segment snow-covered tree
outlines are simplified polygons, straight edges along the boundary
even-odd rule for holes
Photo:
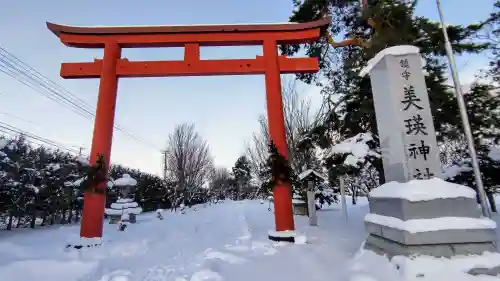
[[[83,203],[83,188],[81,184],[87,175],[89,165],[88,161],[79,156],[75,156],[64,152],[29,143],[23,136],[15,138],[5,138],[0,136],[0,227],[10,229],[14,227],[30,227],[34,228],[38,225],[75,222],[80,220]],[[149,190],[162,190],[163,195],[169,192],[172,186],[165,186],[165,182],[158,177],[117,165],[112,165],[110,175],[118,179],[123,173],[128,173],[138,180],[136,198],[144,199],[140,204],[146,207],[148,211],[156,209],[156,193]],[[108,206],[116,198],[111,189],[109,183],[106,197]],[[170,201],[166,200],[162,203],[167,207],[171,206]],[[116,174],[117,170],[121,174]]]
[[[332,144],[326,139],[335,133],[342,141],[365,133],[371,134],[376,146],[379,146],[378,132],[369,77],[360,77],[359,72],[374,55],[385,48],[397,45],[414,45],[418,47],[425,62],[424,67],[432,114],[439,142],[448,138],[455,139],[461,132],[461,122],[453,90],[448,84],[446,54],[442,32],[439,23],[415,14],[416,0],[398,0],[368,1],[368,8],[362,12],[359,6],[359,1],[349,0],[326,0],[324,1],[303,1],[292,14],[290,21],[304,22],[318,19],[326,14],[332,16],[332,23],[328,31],[335,40],[355,39],[363,44],[352,44],[345,47],[332,49],[326,38],[322,41],[304,46],[306,54],[319,58],[321,70],[318,75],[298,75],[301,80],[309,83],[316,82],[323,85],[325,115],[321,123],[310,134],[316,143],[323,148],[327,148]],[[476,44],[470,40],[480,27],[479,23],[467,26],[448,25],[447,27],[453,50],[456,54],[480,52],[486,48],[487,44]],[[288,56],[300,51],[301,46],[282,46],[282,52]],[[374,162],[381,183],[385,182],[382,166],[379,162]]]
[[[251,164],[245,155],[239,157],[235,163],[234,167],[232,169],[232,175],[234,179],[234,193],[233,197],[237,200],[246,198],[251,191],[250,181],[251,179]]]
[[[282,83],[283,108],[284,112],[286,140],[287,138],[288,157],[290,164],[296,175],[306,170],[319,167],[319,162],[317,158],[316,152],[312,146],[305,145],[304,139],[306,135],[313,127],[314,122],[317,120],[316,115],[318,113],[312,111],[310,100],[302,97],[298,92],[296,82],[292,80]],[[247,149],[247,155],[252,167],[252,180],[257,186],[261,186],[267,180],[258,175],[265,175],[265,164],[268,159],[269,149],[269,142],[270,136],[268,130],[268,123],[266,115],[261,115],[259,119],[260,130],[254,134],[252,139]]]
[[[169,176],[177,183],[178,188],[182,193],[185,204],[191,205],[190,201],[209,178],[213,162],[207,142],[196,132],[194,124],[179,124],[169,136],[167,147],[167,168]]]
[[[495,1],[493,6],[493,10],[490,15],[482,24],[482,28],[479,34],[479,38],[484,40],[489,44],[488,49],[490,53],[490,62],[489,64],[490,68],[487,74],[487,78],[497,83],[500,83],[500,1]]]

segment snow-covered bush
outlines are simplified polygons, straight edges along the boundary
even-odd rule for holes
[[[41,225],[78,222],[81,217],[84,198],[81,184],[85,179],[85,173],[89,165],[88,159],[57,150],[52,150],[42,146],[36,146],[28,143],[23,137],[15,138],[4,138],[0,137],[0,203],[0,229],[9,229],[19,227],[35,227]],[[120,175],[129,174],[137,180],[137,188],[135,192],[135,196],[146,211],[155,211],[158,207],[169,208],[170,204],[166,196],[170,191],[170,184],[158,177],[117,165],[112,165],[110,171],[110,178],[119,178]],[[112,189],[112,182],[108,187],[106,206],[117,200],[117,195]]]

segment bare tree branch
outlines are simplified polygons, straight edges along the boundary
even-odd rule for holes
[[[201,188],[203,184],[209,177],[213,162],[208,145],[195,130],[194,124],[188,124],[184,123],[176,126],[173,133],[170,133],[166,151],[167,155],[167,175],[176,182],[177,189],[175,195],[179,192],[183,193],[183,198],[188,204],[196,193],[197,190]]]

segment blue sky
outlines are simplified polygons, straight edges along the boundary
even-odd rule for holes
[[[60,62],[90,61],[102,57],[102,50],[90,50],[67,48],[51,33],[46,29],[45,21],[71,25],[158,25],[181,24],[260,23],[287,21],[292,9],[292,0],[255,0],[251,1],[235,0],[141,0],[91,0],[79,1],[57,0],[44,1],[32,0],[17,0],[4,3],[0,12],[0,45],[28,64],[94,107],[97,96],[98,80],[64,80],[59,77]],[[231,167],[236,159],[244,150],[244,144],[258,128],[257,117],[265,112],[265,90],[263,76],[227,76],[223,77],[203,77],[124,79],[120,80],[117,105],[116,120],[119,124],[159,147],[165,147],[168,135],[177,123],[193,122],[202,136],[209,142],[217,165]],[[0,121],[7,123],[49,139],[55,140],[68,146],[83,146],[89,151],[93,124],[89,121],[21,84],[0,71]],[[137,142],[115,131],[111,161],[160,175],[162,155],[157,149]],[[442,4],[447,23],[464,24],[475,22],[487,16],[492,6],[492,0],[444,0]],[[221,48],[202,48],[201,53],[202,59],[250,58],[263,54],[258,47],[225,47]],[[183,53],[181,48],[167,49],[124,49],[123,56],[132,60],[155,60],[182,59]],[[463,83],[470,82],[477,70],[487,64],[483,56],[467,56],[457,60]],[[433,0],[422,0],[417,13],[438,20],[438,15]],[[301,84],[300,93],[312,99],[314,104],[319,104],[319,89]],[[9,115],[22,116],[22,120]]]

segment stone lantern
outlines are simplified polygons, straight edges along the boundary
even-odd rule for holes
[[[142,212],[142,208],[138,204],[132,197],[132,194],[138,182],[128,174],[125,174],[120,178],[114,181],[115,188],[117,188],[120,195],[118,199],[115,203],[112,203],[110,207],[105,210],[105,214],[110,217],[110,223],[112,224],[120,222],[125,223],[136,223],[136,216]]]

